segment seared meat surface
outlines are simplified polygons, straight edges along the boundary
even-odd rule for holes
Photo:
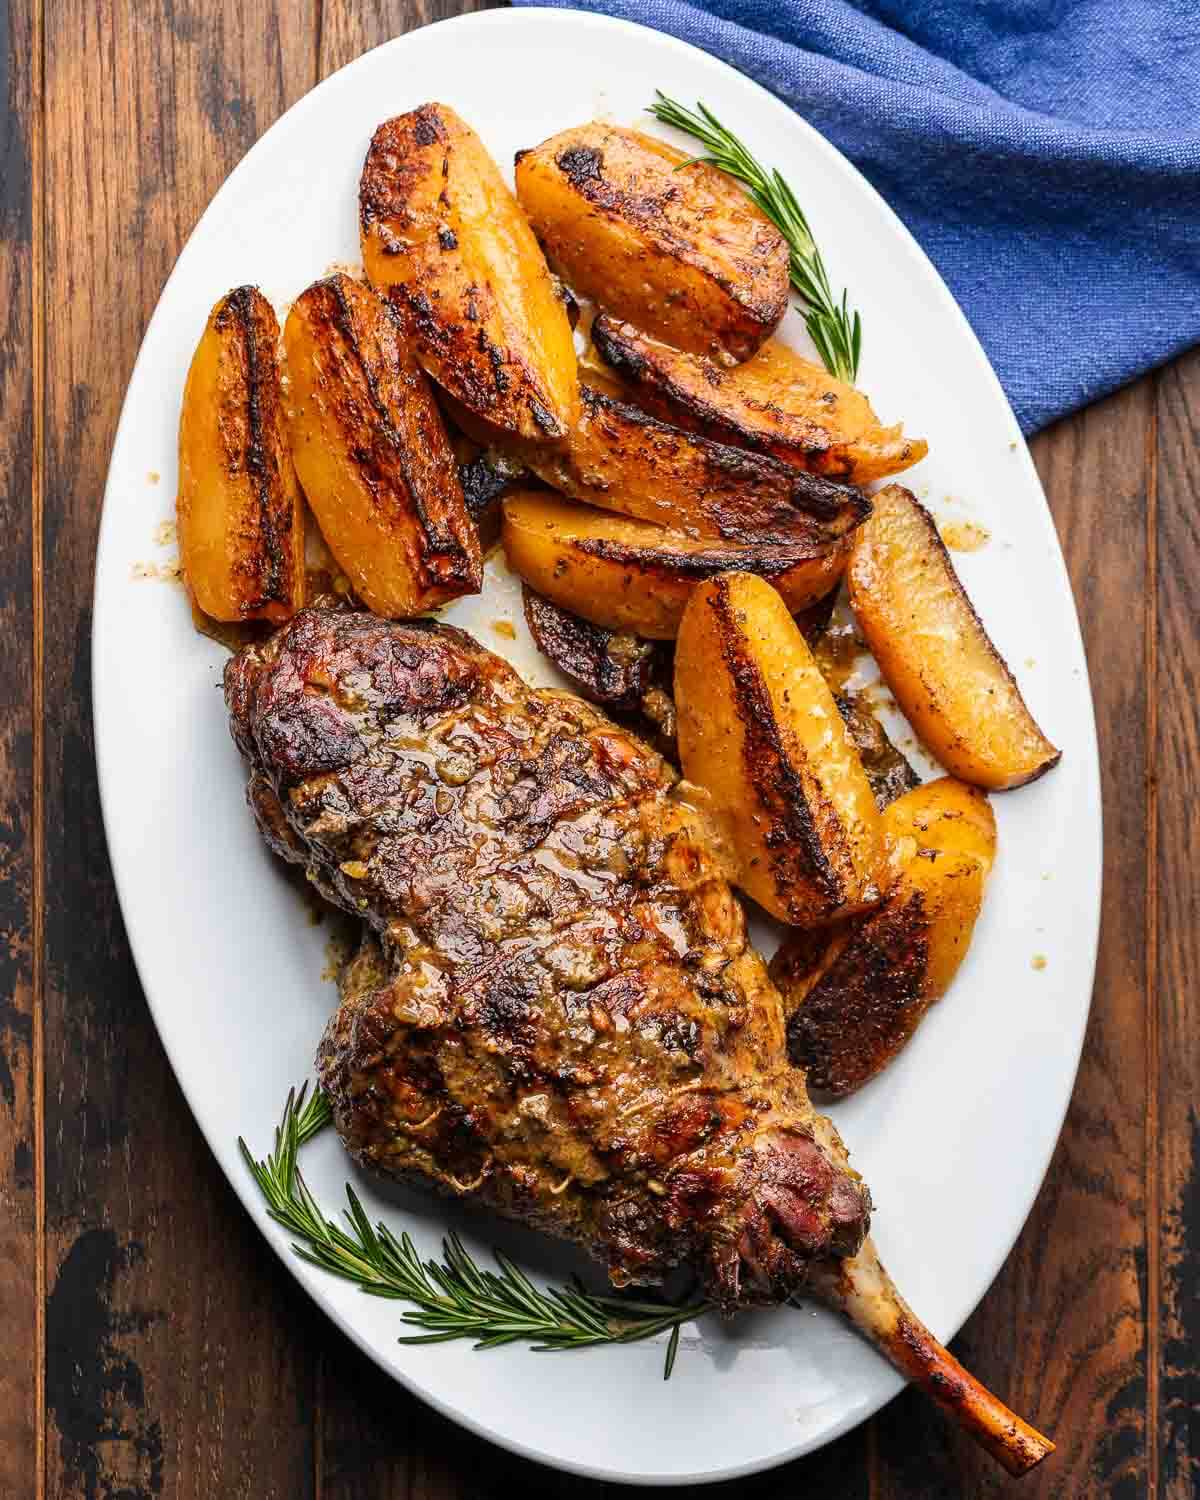
[[[325,897],[365,919],[369,936],[344,976],[341,1001],[320,1047],[319,1068],[341,1138],[358,1161],[390,1176],[480,1200],[503,1213],[584,1245],[606,1262],[614,1283],[657,1282],[675,1265],[690,1265],[725,1308],[783,1300],[801,1287],[813,1257],[855,1254],[868,1228],[869,1196],[787,1058],[781,1000],[746,937],[743,913],[726,882],[699,812],[671,794],[676,775],[661,757],[574,695],[530,689],[509,666],[459,631],[434,625],[388,623],[367,615],[311,609],[229,662],[225,688],[234,736],[251,767],[249,798],[269,845],[304,868]]]

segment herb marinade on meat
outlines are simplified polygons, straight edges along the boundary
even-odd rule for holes
[[[619,1283],[660,1281],[675,1265],[690,1265],[725,1308],[783,1300],[801,1287],[814,1257],[855,1254],[867,1232],[870,1200],[830,1123],[813,1113],[800,1072],[787,1061],[781,1000],[746,937],[744,916],[724,877],[699,812],[671,796],[676,774],[661,757],[573,694],[529,688],[506,663],[451,627],[311,609],[228,664],[225,689],[235,738],[252,767],[248,795],[268,844],[304,869],[325,897],[365,920],[364,946],[343,974],[340,1003],[320,1047],[319,1069],[343,1143],[362,1164],[401,1180],[430,1184],[589,1247]]]

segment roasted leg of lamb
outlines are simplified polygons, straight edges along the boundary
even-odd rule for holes
[[[311,609],[229,662],[225,689],[235,739],[250,765],[249,799],[268,844],[304,870],[325,897],[365,921],[367,938],[344,976],[341,1001],[320,1047],[319,1070],[341,1139],[359,1162],[390,1176],[475,1200],[584,1246],[604,1261],[615,1284],[658,1282],[675,1266],[690,1267],[725,1311],[788,1299],[812,1282],[878,1338],[895,1333],[870,1324],[886,1300],[853,1272],[868,1229],[870,1200],[831,1123],[812,1110],[802,1075],[787,1059],[781,1001],[753,947],[701,812],[678,793],[675,774],[662,758],[574,695],[530,689],[507,664],[456,629],[421,623],[391,624],[365,614]],[[1049,1450],[1007,1411],[1023,1468]]]
[[[812,1256],[854,1253],[868,1229],[869,1196],[788,1060],[781,1007],[694,808],[670,795],[676,777],[663,759],[574,695],[530,690],[505,662],[448,627],[391,624],[359,614],[307,611],[265,645],[233,659],[226,682],[237,738],[254,767],[250,798],[274,848],[300,862],[326,897],[365,918],[374,936],[348,974],[344,999],[321,1044],[320,1071],[341,1137],[358,1160],[394,1177],[431,1183],[583,1244],[605,1260],[615,1283],[654,1282],[687,1263],[725,1308],[785,1299],[801,1286]]]

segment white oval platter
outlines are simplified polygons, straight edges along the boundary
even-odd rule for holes
[[[159,580],[170,569],[179,401],[190,357],[210,306],[230,286],[253,281],[280,307],[336,262],[357,263],[357,176],[375,124],[431,98],[454,105],[508,170],[515,151],[596,114],[664,134],[643,112],[657,86],[688,103],[700,98],[797,187],[837,285],[848,284],[866,327],[861,381],[882,417],[930,439],[931,456],[905,479],[938,515],[976,521],[991,531],[987,547],[958,559],[968,589],[1064,761],[1031,788],[995,798],[1001,852],[972,951],[954,986],[895,1064],[833,1113],[876,1197],[875,1237],[905,1295],[942,1339],[956,1331],[996,1275],[1037,1194],[1071,1093],[1090,1000],[1099,913],[1100,805],[1092,706],[1071,592],[1046,502],[1008,404],[968,324],[926,258],[881,199],[825,140],[761,88],[701,52],[642,28],[596,16],[529,10],[471,15],[406,35],[362,57],[308,94],[267,132],[222,186],[182,252],[147,331],[126,398],[111,462],[98,553],[94,622],[95,729],[107,833],[127,929],[153,1016],[195,1117],[228,1177],[286,1266],[344,1331],[400,1382],[471,1429],[544,1463],[607,1479],[679,1485],[745,1474],[815,1449],[864,1419],[899,1389],[900,1380],[874,1352],[824,1312],[784,1310],[687,1328],[672,1381],[663,1383],[661,1343],[544,1356],[519,1346],[478,1354],[466,1343],[401,1347],[400,1310],[302,1264],[269,1220],[235,1148],[238,1134],[265,1153],[289,1086],[311,1076],[314,1050],[336,995],[322,976],[325,930],[313,926],[258,837],[243,798],[244,772],[229,736],[219,690],[224,652],[193,631],[183,591]],[[331,1214],[352,1177],[367,1207],[434,1253],[446,1226],[457,1226],[478,1258],[499,1242],[536,1275],[556,1276],[576,1266],[570,1254],[475,1212],[378,1188],[353,1172],[330,1131],[305,1150],[305,1174]],[[447,612],[535,679],[554,680],[525,635],[516,583],[493,561],[484,594]],[[791,312],[785,336],[804,348],[803,324]]]

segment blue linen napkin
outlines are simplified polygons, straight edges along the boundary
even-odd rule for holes
[[[884,196],[930,256],[973,324],[1027,433],[1105,394],[1200,340],[1200,6],[1196,0],[835,0],[641,0],[550,0],[635,21],[674,35],[718,56],[777,94],[841,149]],[[671,77],[658,86],[693,106]]]

